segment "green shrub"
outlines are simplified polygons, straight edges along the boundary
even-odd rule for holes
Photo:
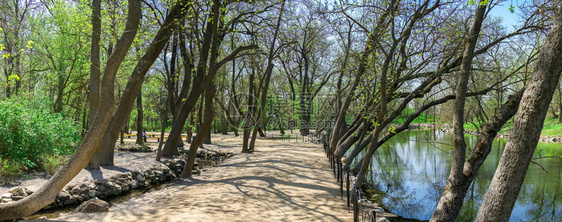
[[[0,185],[2,185],[5,181],[9,181],[14,176],[19,174],[23,171],[22,170],[19,164],[12,160],[0,158]]]
[[[50,175],[54,175],[54,174],[59,168],[66,160],[65,156],[63,155],[47,155],[42,158],[42,165],[43,169],[49,173]]]
[[[72,153],[80,141],[80,135],[79,128],[75,122],[66,118],[61,113],[51,113],[49,107],[49,102],[44,98],[34,98],[30,96],[18,96],[4,101],[0,101],[0,139],[0,159],[7,160],[2,167],[0,174],[12,174],[27,170],[31,168],[44,167],[45,158],[59,156]]]

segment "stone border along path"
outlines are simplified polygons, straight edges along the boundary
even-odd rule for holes
[[[320,145],[314,144],[299,144],[275,141],[257,140],[256,151],[251,154],[240,154],[228,159],[218,167],[208,168],[202,175],[183,180],[175,180],[158,190],[151,191],[111,207],[108,213],[70,213],[49,221],[248,221],[252,222],[259,221],[353,221],[353,215],[339,195],[339,191]],[[229,141],[230,146],[241,147],[241,139]]]

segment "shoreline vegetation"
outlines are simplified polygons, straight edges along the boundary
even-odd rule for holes
[[[562,129],[557,128],[562,128],[562,124],[556,124],[553,126],[547,126],[546,123],[544,129],[543,127],[543,132],[548,130],[548,133],[541,133],[540,137],[539,142],[548,143],[562,143]],[[410,129],[436,129],[446,133],[453,133],[453,129],[447,124],[439,123],[415,123],[410,125]],[[475,136],[479,136],[480,134],[472,124],[471,127],[466,126],[470,124],[465,124],[465,134],[467,134]],[[511,128],[507,128],[499,132],[495,139],[508,139],[510,132]]]

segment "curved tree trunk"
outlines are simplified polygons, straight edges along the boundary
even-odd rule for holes
[[[100,108],[96,116],[91,128],[78,148],[76,153],[49,180],[37,191],[31,195],[19,201],[5,204],[0,204],[0,220],[5,220],[23,217],[31,214],[39,210],[54,201],[60,190],[80,172],[84,168],[91,158],[95,151],[95,148],[100,144],[103,135],[108,127],[113,109],[114,97],[114,82],[117,71],[121,63],[125,57],[135,37],[140,22],[141,14],[141,3],[137,0],[129,0],[127,24],[121,38],[118,40],[115,52],[109,58],[104,71],[101,89],[101,99]]]
[[[115,144],[118,136],[120,128],[124,126],[133,107],[136,96],[140,89],[144,80],[145,75],[159,55],[171,36],[176,23],[182,21],[188,10],[190,0],[181,0],[174,5],[148,48],[146,52],[137,64],[130,77],[118,107],[115,113],[111,118],[110,126],[104,135],[104,137],[100,146],[101,156],[101,165],[113,165]]]
[[[182,178],[191,177],[195,159],[197,154],[198,149],[203,143],[204,138],[209,130],[210,132],[211,125],[215,115],[212,103],[216,92],[216,88],[212,83],[211,86],[206,88],[205,97],[205,110],[204,121],[196,135],[195,138],[191,144],[189,150],[188,158],[185,165],[181,176]]]
[[[456,97],[454,104],[453,128],[454,152],[454,158],[450,173],[443,193],[438,204],[437,208],[432,216],[431,221],[454,221],[462,205],[462,201],[465,195],[452,195],[452,191],[462,189],[463,166],[466,158],[466,143],[464,137],[464,130],[463,126],[464,122],[465,103],[468,83],[474,51],[486,10],[487,6],[487,0],[480,2],[477,7],[472,27],[468,37],[463,56],[461,67],[461,72],[459,73],[456,91],[455,93]],[[460,198],[460,201],[452,199],[450,198]]]
[[[554,24],[547,37],[545,43],[541,48],[540,54],[535,66],[533,75],[523,95],[515,118],[514,125],[493,178],[485,195],[481,206],[476,217],[476,221],[508,221],[528,169],[533,154],[536,148],[548,109],[546,109],[549,105],[552,99],[554,91],[559,81],[562,68],[562,27],[562,14],[559,7]],[[560,7],[558,2],[557,6]]]

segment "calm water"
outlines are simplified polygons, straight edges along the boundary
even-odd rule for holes
[[[433,131],[408,131],[399,134],[378,149],[373,159],[368,180],[379,190],[383,191],[382,202],[386,209],[405,218],[429,220],[437,204],[448,176],[452,160],[452,135]],[[536,164],[531,163],[524,183],[509,221],[562,221],[562,159],[558,158],[535,159]],[[472,186],[468,192],[458,221],[472,221],[478,210],[485,192],[494,173],[506,142],[504,139],[496,139],[494,143],[490,154],[479,171]],[[540,143],[535,154],[537,158],[540,151],[544,154],[551,152],[562,156],[562,144],[551,144]],[[472,147],[476,142],[476,136],[467,136],[468,147]]]

